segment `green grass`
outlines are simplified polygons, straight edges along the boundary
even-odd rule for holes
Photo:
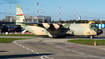
[[[90,45],[94,45],[94,42],[95,40],[85,39],[78,39],[74,40],[68,40],[68,42],[78,43],[79,44]],[[105,40],[96,40],[96,42],[97,45],[105,45]]]
[[[13,41],[18,40],[22,40],[27,38],[0,38],[0,43],[11,43]]]
[[[34,36],[35,37],[37,35],[33,34],[0,34],[0,36]]]

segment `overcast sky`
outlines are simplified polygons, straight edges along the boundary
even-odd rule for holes
[[[75,17],[77,21],[79,18],[79,14],[81,17],[81,19],[85,19],[85,10],[86,12],[86,19],[90,20],[93,19],[93,13],[95,13],[95,19],[101,19],[101,15],[103,20],[104,18],[105,20],[105,0],[0,0],[0,20],[4,19],[6,15],[9,15],[9,6],[11,6],[11,15],[15,16],[16,14],[16,5],[19,4],[22,6],[23,11],[26,16],[27,14],[27,7],[28,9],[28,14],[29,16],[33,16],[37,15],[37,1],[39,4],[39,15],[42,15],[42,11],[44,16],[51,16],[51,20],[59,20],[59,7],[61,7],[61,20],[70,20],[72,19],[73,21],[74,17],[74,8],[75,10]]]

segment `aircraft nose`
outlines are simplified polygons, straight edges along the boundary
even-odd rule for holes
[[[97,30],[97,35],[102,34],[104,32],[100,29]]]

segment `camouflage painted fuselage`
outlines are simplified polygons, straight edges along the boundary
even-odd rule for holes
[[[70,29],[65,33],[72,35],[79,35],[80,37],[80,35],[84,36],[82,35],[87,36],[92,36],[90,35],[94,36],[98,34],[97,33],[96,31],[99,29],[97,27],[93,28],[90,27],[94,25],[95,26],[94,24],[87,24],[83,23],[85,24],[81,23],[79,24],[70,24],[70,25],[66,27],[66,28]]]
[[[59,24],[54,25],[53,23],[52,25],[47,23],[43,23],[38,25],[39,24],[33,24],[29,23],[31,24],[26,23],[25,25],[24,23],[20,25],[22,26],[22,27],[27,30],[35,34],[35,35],[44,36],[55,37],[59,36],[70,35],[83,36],[93,36],[97,35],[97,32],[98,28],[96,27],[92,28],[91,26],[95,25],[94,26],[96,25],[94,24],[62,24],[62,29],[59,25],[58,27]],[[47,24],[46,25],[46,26],[43,25]]]

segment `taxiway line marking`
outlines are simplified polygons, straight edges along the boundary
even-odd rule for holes
[[[26,47],[27,51],[28,50],[30,49]]]
[[[32,50],[30,51],[34,53],[34,51]]]
[[[43,54],[44,57],[49,58],[48,56],[44,55]]]
[[[20,43],[19,46],[21,46]]]
[[[69,49],[65,49],[69,51],[71,50]]]
[[[14,45],[15,44],[24,48],[28,50],[29,50],[34,53],[34,50],[33,50],[21,45],[21,44],[16,43],[16,41],[14,41]],[[45,55],[44,55],[39,58],[44,59],[46,59],[43,57],[45,57],[49,59],[50,58],[50,59],[54,59],[55,58],[51,58],[47,56]],[[37,51],[36,54],[40,55]]]
[[[84,55],[86,55],[84,53],[73,50],[72,49],[73,52],[78,53]]]
[[[43,59],[44,59],[42,55],[40,58]]]
[[[37,51],[36,54],[39,54]]]
[[[84,53],[73,50],[71,50],[72,52],[78,53],[84,55],[86,55]],[[58,46],[56,47],[63,49],[70,51],[70,50],[70,49],[66,49],[62,47]]]
[[[21,47],[26,48],[24,46]]]
[[[63,47],[56,46],[59,48],[64,49]]]
[[[16,41],[13,42],[16,43]]]
[[[18,46],[18,43],[17,44]]]

